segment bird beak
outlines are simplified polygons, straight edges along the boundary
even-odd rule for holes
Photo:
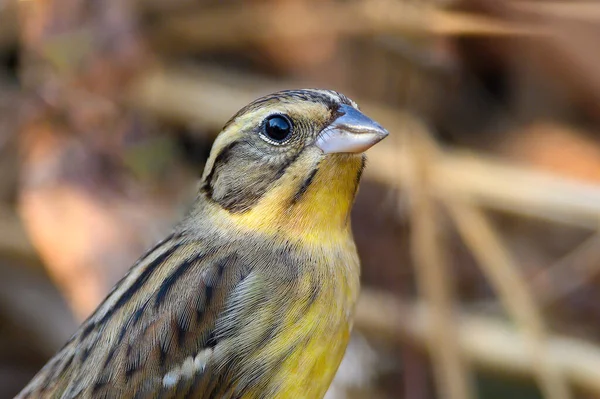
[[[347,105],[342,105],[339,110],[344,113],[319,134],[316,140],[316,146],[322,150],[325,154],[338,153],[360,153],[365,151],[386,137],[389,133],[382,126],[351,106]]]

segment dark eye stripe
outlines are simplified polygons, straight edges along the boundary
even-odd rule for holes
[[[248,161],[243,146],[239,146],[234,142],[223,149],[216,158],[212,169],[207,176],[202,188],[207,197],[218,204],[223,208],[233,213],[242,213],[250,210],[268,191],[272,185],[284,175],[288,167],[294,163],[305,149],[300,150],[292,157],[282,164],[269,166],[265,165],[257,169],[254,183],[249,185],[247,181],[240,181],[236,166]],[[228,184],[219,183],[219,187],[214,186],[220,177],[228,180]]]

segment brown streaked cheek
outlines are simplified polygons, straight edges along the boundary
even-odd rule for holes
[[[280,162],[276,164],[266,162],[250,153],[244,145],[239,143],[232,143],[218,154],[212,169],[208,174],[201,188],[207,197],[231,213],[242,213],[251,210],[266,194],[270,189],[286,172],[288,168],[300,154],[303,151],[298,151],[294,156],[281,158]]]

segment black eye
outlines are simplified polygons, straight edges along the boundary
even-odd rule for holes
[[[265,121],[264,128],[264,133],[267,138],[275,143],[279,144],[283,142],[290,137],[292,129],[292,125],[288,118],[282,115],[273,115],[268,117]]]

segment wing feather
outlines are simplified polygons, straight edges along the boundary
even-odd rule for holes
[[[68,399],[78,397],[154,397],[158,391],[161,397],[185,397],[192,391],[207,390],[219,390],[222,383],[218,365],[210,358],[219,340],[215,331],[217,320],[224,314],[228,299],[249,274],[251,261],[226,247],[209,248],[196,242],[187,242],[181,237],[172,236],[158,245],[141,259],[114,289],[96,311],[80,328],[72,338],[17,397],[60,398]]]

